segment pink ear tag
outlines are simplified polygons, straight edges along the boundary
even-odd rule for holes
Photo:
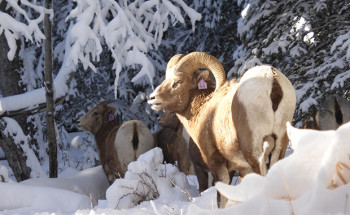
[[[111,113],[109,113],[108,119],[109,121],[113,121],[115,118],[113,114]]]
[[[202,89],[200,90],[204,89],[207,89],[207,84],[201,76],[199,83],[198,84],[198,89]]]

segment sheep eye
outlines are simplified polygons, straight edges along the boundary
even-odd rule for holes
[[[94,117],[98,116],[98,112],[94,112],[93,115]]]
[[[179,80],[175,82],[174,82],[172,86],[172,88],[176,88],[178,85],[179,84],[183,83],[181,82],[183,81]]]

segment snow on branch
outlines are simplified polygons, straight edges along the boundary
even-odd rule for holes
[[[150,84],[153,85],[153,79],[155,75],[154,67],[147,56],[149,50],[157,49],[161,42],[164,33],[167,29],[170,23],[175,25],[177,21],[184,23],[184,19],[179,6],[176,6],[171,2],[167,0],[135,1],[129,4],[120,4],[112,0],[105,0],[99,13],[96,14],[96,24],[99,28],[100,34],[104,39],[109,49],[112,53],[114,60],[113,68],[116,72],[115,89],[117,89],[118,85],[119,74],[124,66],[130,66],[141,65],[140,71],[132,80],[133,83],[145,75],[147,76]],[[181,6],[184,11],[190,18],[194,29],[195,22],[201,18],[201,15],[190,8],[181,0],[177,0],[174,2]],[[107,18],[108,10],[111,14],[115,14],[113,18],[109,23],[103,22]]]
[[[94,31],[94,27],[90,28],[93,26],[94,16],[98,14],[100,10],[100,6],[98,1],[92,0],[77,0],[78,6],[73,10],[71,12],[66,19],[66,21],[71,19],[76,18],[75,24],[71,28],[68,36],[70,39],[71,47],[69,47],[70,51],[68,56],[67,65],[70,66],[73,62],[74,66],[78,64],[79,59],[83,65],[84,69],[91,68],[95,72],[97,71],[95,67],[91,61],[98,61],[100,60],[99,56],[102,52],[102,48],[99,37],[98,32]]]
[[[84,69],[89,68],[96,72],[97,70],[92,62],[99,62],[102,51],[102,46],[105,42],[114,59],[113,68],[116,72],[115,87],[117,93],[119,75],[123,67],[141,65],[139,73],[132,78],[132,82],[135,82],[142,77],[146,75],[151,85],[153,84],[153,79],[155,75],[154,68],[152,61],[148,58],[147,53],[151,50],[157,49],[162,39],[163,33],[167,30],[170,20],[172,25],[179,21],[184,24],[183,13],[190,17],[192,25],[201,18],[201,15],[190,8],[181,0],[174,0],[177,5],[168,0],[156,0],[146,1],[136,0],[132,2],[125,1],[122,3],[112,0],[76,0],[76,6],[64,20],[70,24],[64,43],[64,59],[61,67],[57,75],[54,80],[55,92],[55,99],[63,98],[68,92],[69,88],[69,82],[79,62],[83,65]],[[11,25],[5,25],[0,21],[1,25],[0,32],[5,32],[9,44],[12,49],[11,56],[15,55],[15,41],[22,34],[29,40],[33,40],[32,35],[38,44],[44,37],[39,27],[42,22],[45,9],[30,3],[25,0],[20,1],[23,5],[27,5],[39,13],[39,18],[31,20],[22,8],[20,8],[15,0],[8,0],[9,4],[17,11],[23,15],[28,23],[28,25],[17,21],[13,18],[10,19]],[[44,87],[24,94],[3,98],[0,99],[0,116],[7,112],[23,109],[32,109],[45,102]],[[0,13],[1,16],[9,16],[8,14]],[[180,7],[185,11],[181,13]]]
[[[53,10],[47,10],[43,7],[30,2],[26,0],[14,1],[16,0],[7,0],[7,6],[12,8],[14,12],[14,17],[4,12],[0,12],[0,34],[4,33],[6,39],[8,43],[10,49],[8,53],[8,58],[12,61],[16,53],[17,47],[16,42],[22,36],[28,41],[34,42],[40,44],[45,38],[40,26],[43,22],[44,17],[45,13],[49,13],[52,19],[53,14]],[[26,6],[36,12],[30,14],[38,14],[38,17],[30,17],[26,11],[21,7]],[[24,21],[19,21],[14,18],[18,15],[24,18]]]

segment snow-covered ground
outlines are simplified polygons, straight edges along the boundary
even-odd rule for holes
[[[255,174],[247,175],[240,184],[235,186],[218,183],[198,196],[193,180],[186,182],[185,177],[175,166],[168,164],[163,164],[163,156],[160,149],[156,148],[139,157],[137,161],[130,164],[125,179],[119,179],[109,187],[101,167],[92,168],[77,172],[67,170],[61,174],[58,179],[32,179],[19,183],[13,182],[7,178],[8,183],[0,183],[0,214],[77,214],[81,215],[102,214],[192,214],[299,214],[345,214],[350,212],[350,203],[349,199],[350,187],[348,183],[350,179],[350,123],[346,123],[336,131],[320,131],[300,129],[288,125],[288,132],[294,152],[274,165],[265,178]],[[217,209],[216,202],[216,188],[230,199],[227,209]],[[0,165],[0,175],[6,175],[6,168]]]

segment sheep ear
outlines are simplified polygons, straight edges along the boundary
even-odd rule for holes
[[[113,114],[116,115],[117,113],[118,105],[117,101],[113,101],[115,102],[112,102],[106,105],[110,108],[108,109],[111,109]]]
[[[195,72],[192,81],[192,89],[198,89],[202,90],[203,89],[207,89],[208,86],[209,72],[208,70],[198,70],[196,71]]]

